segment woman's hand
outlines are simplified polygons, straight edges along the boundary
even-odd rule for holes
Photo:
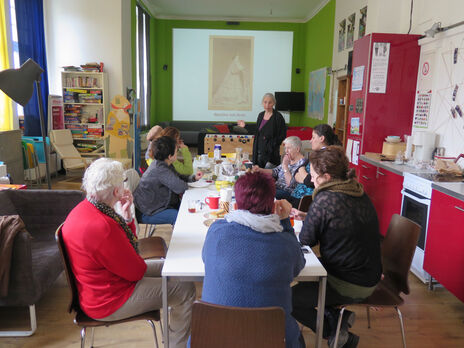
[[[245,121],[243,120],[238,120],[237,123],[238,126],[244,128],[245,128]]]
[[[196,181],[200,180],[203,176],[203,172],[199,171],[195,174],[195,181]]]
[[[304,220],[307,214],[307,213],[297,210],[299,209],[293,208],[292,207],[290,215],[292,215],[293,216],[295,220]]]
[[[304,181],[304,180],[308,174],[304,166],[300,167],[295,175],[295,178],[298,183],[303,183]]]
[[[123,193],[120,198],[119,201],[121,204],[121,210],[122,216],[126,221],[130,221],[133,219],[131,210],[131,206],[133,202],[133,197],[131,191],[127,189],[124,189]]]
[[[179,139],[177,146],[178,144],[178,148],[185,148],[187,147],[184,142],[183,139]]]
[[[262,171],[261,170],[261,168],[257,165],[253,165],[251,169],[252,174],[253,173]]]
[[[274,206],[275,214],[277,214],[281,220],[289,217],[290,213],[292,210],[292,206],[287,200],[283,199],[284,200],[278,200],[274,202]]]
[[[288,154],[285,154],[282,161],[282,168],[287,169],[288,169],[288,165],[290,164],[290,158]]]

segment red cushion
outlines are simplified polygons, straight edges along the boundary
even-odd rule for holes
[[[214,125],[214,126],[219,132],[219,133],[223,134],[227,134],[230,133],[228,126],[229,125]]]
[[[297,136],[302,140],[310,140],[312,137],[312,133],[313,129],[310,127],[289,127],[288,126],[286,135],[287,137],[292,136]]]

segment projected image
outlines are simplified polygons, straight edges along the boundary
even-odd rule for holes
[[[209,82],[208,105],[208,110],[252,110],[252,83],[253,59],[254,37],[248,36],[215,36],[211,35],[209,41],[210,58],[209,61]]]

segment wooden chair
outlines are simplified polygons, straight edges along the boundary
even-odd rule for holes
[[[191,334],[191,348],[234,348],[238,347],[245,348],[254,348],[263,347],[270,348],[285,347],[285,316],[284,311],[281,307],[247,308],[225,306],[212,304],[201,301],[197,301],[193,304]]]
[[[401,312],[398,307],[405,302],[400,295],[402,293],[409,294],[408,275],[421,229],[420,225],[398,214],[394,214],[391,219],[386,236],[383,242],[381,251],[382,255],[383,277],[377,286],[373,294],[361,303],[353,304],[353,306],[362,306],[366,307],[368,323],[368,328],[370,328],[370,318],[369,307],[391,307],[395,308],[399,318],[402,337],[403,347],[406,348],[404,326]],[[342,318],[346,306],[342,306],[339,316],[334,346],[337,347]]]
[[[62,236],[62,225],[60,225],[56,231],[55,238],[60,252],[69,288],[71,292],[71,300],[68,309],[69,313],[75,312],[74,323],[82,328],[81,331],[81,348],[85,347],[86,330],[88,327],[92,328],[91,335],[91,347],[93,347],[94,333],[94,328],[103,326],[107,327],[112,325],[139,320],[147,320],[153,330],[155,342],[155,346],[158,347],[158,339],[154,322],[156,321],[160,322],[160,311],[158,310],[148,312],[125,319],[114,321],[100,321],[92,319],[85,314],[80,307],[76,282]]]

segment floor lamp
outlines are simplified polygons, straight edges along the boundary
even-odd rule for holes
[[[46,136],[41,89],[40,87],[41,75],[44,71],[34,60],[29,59],[18,69],[8,69],[0,72],[0,89],[13,100],[24,107],[28,102],[32,96],[34,82],[36,86],[39,108],[40,123],[46,166],[46,172],[48,189],[51,189],[51,184],[49,166],[49,154],[46,141]]]

